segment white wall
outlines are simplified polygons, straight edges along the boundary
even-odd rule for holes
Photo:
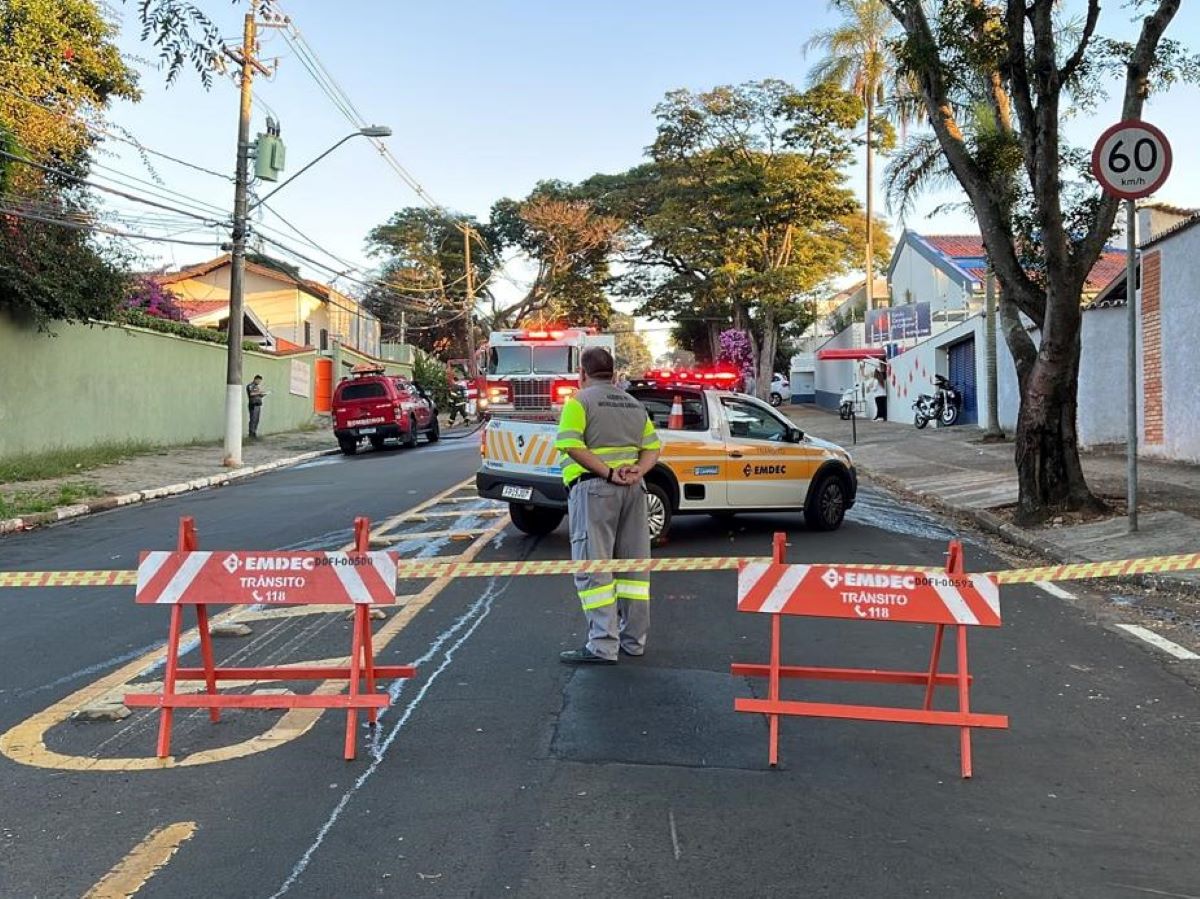
[[[1127,310],[1123,307],[1088,310],[1083,313],[1081,361],[1078,394],[1079,410],[1077,424],[1081,446],[1088,447],[1106,444],[1124,444],[1127,439]]]
[[[888,421],[911,421],[913,416],[912,405],[919,394],[932,394],[934,374],[949,375],[949,346],[971,337],[975,338],[976,369],[976,391],[979,427],[985,426],[988,397],[986,378],[986,349],[984,339],[984,318],[980,313],[927,339],[889,361],[888,394]]]
[[[1192,227],[1158,245],[1155,249],[1161,249],[1161,315],[1164,442],[1159,446],[1142,448],[1144,454],[1188,462],[1200,462],[1200,316],[1200,228]]]
[[[942,271],[909,245],[905,244],[900,249],[898,260],[891,277],[890,288],[893,305],[903,305],[907,303],[930,302],[932,312],[936,314],[946,309],[961,309],[967,304],[965,294],[960,284],[952,280]]]
[[[1107,444],[1125,444],[1127,435],[1126,412],[1127,383],[1126,324],[1127,312],[1124,307],[1087,310],[1083,313],[1082,324],[1077,426],[1081,446],[1086,448]],[[1011,433],[1016,428],[1020,399],[1014,363],[1002,332],[997,328],[999,415],[1001,428]],[[1040,341],[1040,332],[1035,329],[1029,333],[1036,346]]]
[[[857,363],[849,360],[827,361],[817,360],[815,367],[815,377],[816,405],[828,408],[837,408],[843,391],[854,386],[857,379]],[[864,346],[865,326],[861,323],[854,323],[824,343],[820,349],[832,349],[857,348]]]

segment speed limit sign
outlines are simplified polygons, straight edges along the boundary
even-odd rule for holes
[[[1161,130],[1141,120],[1127,120],[1108,128],[1098,139],[1092,154],[1092,171],[1104,192],[1126,199],[1137,199],[1153,194],[1166,180],[1172,167],[1172,155],[1169,142]]]

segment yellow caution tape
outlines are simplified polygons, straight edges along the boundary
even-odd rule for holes
[[[0,587],[62,587],[85,586],[129,586],[137,584],[137,572],[125,570],[110,570],[108,571],[62,571],[40,572],[0,572]]]
[[[591,573],[615,573],[633,570],[668,571],[705,571],[736,570],[742,563],[769,562],[769,557],[682,557],[642,560],[597,560],[593,561],[543,560],[484,562],[456,562],[452,560],[398,560],[397,578],[411,579],[559,575]],[[975,573],[990,574],[1001,584],[1080,580],[1152,573],[1181,572],[1200,570],[1200,553],[1112,561],[1081,563]],[[111,570],[100,571],[0,572],[0,588],[47,587],[131,586],[137,583],[137,571]],[[812,564],[846,565],[865,570],[888,572],[941,571],[931,566],[876,565],[841,562]]]
[[[1030,583],[1044,581],[1059,581],[1080,580],[1152,573],[1182,572],[1200,570],[1200,553],[1194,553],[1111,561],[1078,563],[1001,571],[995,573],[1000,584]]]

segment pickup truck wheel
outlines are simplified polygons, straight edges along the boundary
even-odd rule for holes
[[[658,543],[665,539],[670,527],[672,515],[670,500],[665,490],[657,484],[652,482],[646,482],[647,496],[647,520],[651,543]]]
[[[407,429],[403,441],[404,448],[412,448],[417,446],[418,440],[418,430],[417,423],[414,417],[410,416],[408,422]]]
[[[814,484],[807,499],[804,511],[805,520],[809,530],[820,531],[833,531],[841,526],[846,510],[847,485],[844,478],[834,473],[826,473]]]
[[[436,412],[432,418],[431,424],[426,433],[428,443],[436,443],[440,438],[440,425]]]
[[[566,516],[563,510],[516,503],[509,503],[510,518],[514,526],[523,533],[533,536],[544,536],[555,530]]]
[[[341,450],[345,455],[355,455],[357,451],[357,439],[344,437],[338,439],[338,443]]]

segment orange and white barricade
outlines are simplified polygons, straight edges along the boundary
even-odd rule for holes
[[[389,706],[389,694],[375,692],[376,679],[412,678],[417,670],[411,666],[379,666],[374,663],[369,606],[396,603],[396,557],[390,553],[369,551],[370,524],[366,518],[355,519],[355,551],[347,552],[199,551],[193,518],[181,518],[176,552],[144,552],[139,563],[136,597],[138,603],[171,606],[171,613],[162,694],[126,694],[125,705],[161,709],[157,757],[169,757],[173,714],[175,708],[208,708],[212,722],[218,722],[221,708],[289,709],[294,708],[346,708],[345,759],[355,758],[357,710],[366,710],[373,724],[379,709]],[[216,667],[207,617],[209,604],[260,605],[352,605],[355,610],[349,666]],[[296,680],[348,680],[349,694],[250,695],[217,693],[218,681]],[[193,605],[197,616],[202,668],[183,668],[178,665],[184,605]],[[175,692],[180,680],[204,680],[207,692],[200,694]]]
[[[739,569],[738,610],[771,615],[771,647],[769,664],[732,664],[733,675],[768,678],[767,699],[736,698],[735,711],[767,714],[769,723],[769,765],[778,763],[779,717],[785,715],[951,726],[959,727],[962,777],[971,778],[971,728],[1008,728],[1008,716],[970,712],[969,692],[972,679],[968,669],[967,632],[971,626],[1000,627],[999,584],[993,575],[964,574],[962,547],[958,541],[951,542],[945,571],[882,570],[866,566],[786,564],[784,533],[775,534],[773,561],[745,563]],[[928,670],[914,671],[789,666],[781,663],[781,619],[783,615],[833,618],[879,622],[935,624],[936,628]],[[866,706],[782,700],[780,686],[783,678],[924,685],[924,701],[920,708]],[[938,667],[946,627],[956,628],[957,672],[940,674]],[[957,686],[958,706],[956,711],[933,710],[933,697],[937,686]]]

